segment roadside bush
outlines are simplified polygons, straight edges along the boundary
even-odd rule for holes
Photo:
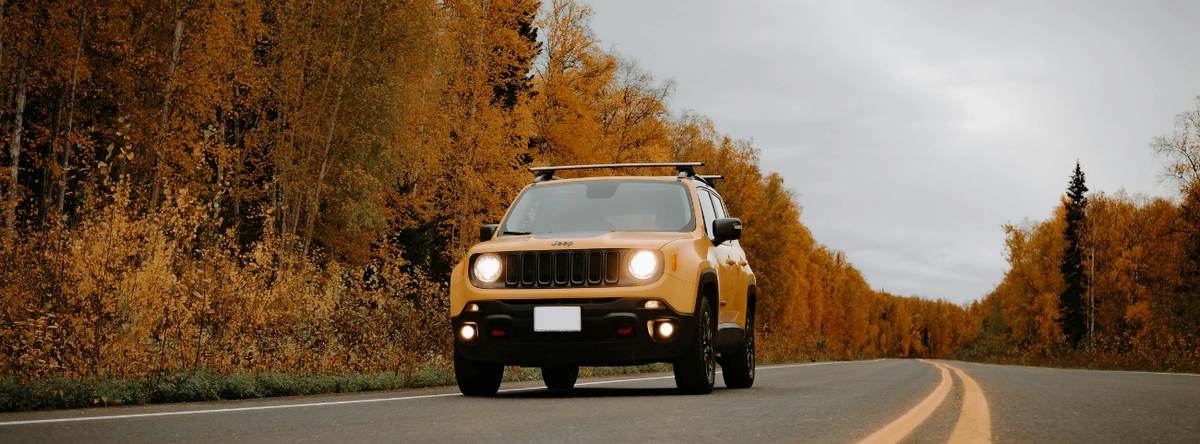
[[[416,374],[432,383],[442,377],[423,374],[430,365],[448,367],[449,327],[444,286],[425,276],[424,271],[400,261],[398,252],[379,246],[376,259],[356,269],[318,259],[298,260],[281,250],[282,236],[268,230],[260,240],[240,249],[230,241],[230,234],[215,231],[219,221],[186,189],[172,191],[158,211],[143,214],[132,208],[127,187],[117,183],[105,200],[94,200],[75,228],[58,227],[17,240],[0,251],[13,264],[0,270],[0,372],[11,385],[51,380],[170,381],[172,397],[188,399],[218,399],[224,390],[253,395],[253,390],[271,390],[266,381],[248,382],[245,376],[232,376],[231,386],[214,386],[215,375],[279,374]],[[338,384],[380,385],[367,380],[349,379],[300,391],[338,390]],[[127,387],[112,387],[116,403],[136,403]]]

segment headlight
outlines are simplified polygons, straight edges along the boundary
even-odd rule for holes
[[[628,268],[631,275],[635,278],[642,280],[651,278],[657,270],[657,258],[655,254],[649,251],[637,251],[630,259]]]
[[[499,256],[494,253],[484,253],[477,258],[475,262],[473,271],[475,278],[484,283],[489,284],[496,282],[500,276],[502,268],[502,264]]]

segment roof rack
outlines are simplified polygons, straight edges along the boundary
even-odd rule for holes
[[[528,168],[535,174],[534,183],[558,179],[554,174],[558,171],[572,170],[626,168],[665,167],[673,167],[677,169],[678,173],[677,177],[681,180],[685,178],[695,178],[712,185],[709,178],[723,178],[719,176],[701,176],[696,174],[695,167],[704,165],[704,162],[668,162],[664,163],[637,163],[601,164],[536,167]]]

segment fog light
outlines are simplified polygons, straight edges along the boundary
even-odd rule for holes
[[[668,339],[673,335],[674,331],[674,327],[672,323],[668,322],[661,322],[658,327],[658,332],[660,336],[664,339]]]
[[[472,341],[476,336],[477,332],[475,326],[471,324],[464,324],[460,330],[460,336],[464,342],[468,342]]]
[[[658,301],[652,300],[650,301],[646,301],[644,305],[644,308],[649,309],[657,309],[661,308],[661,303]]]
[[[477,312],[479,311],[479,307],[476,303],[471,303],[466,305],[466,311],[473,312]]]

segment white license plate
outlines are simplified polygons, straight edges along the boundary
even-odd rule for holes
[[[576,306],[572,307],[540,307],[534,307],[534,332],[577,332],[581,331],[581,307]]]

